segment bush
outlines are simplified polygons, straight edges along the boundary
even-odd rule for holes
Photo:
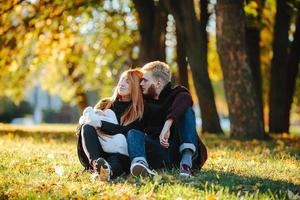
[[[33,109],[29,102],[25,101],[21,101],[19,105],[17,105],[9,99],[7,98],[1,98],[0,101],[0,122],[9,123],[13,118],[22,117],[23,117],[29,114],[32,114],[33,110]]]
[[[56,111],[52,109],[44,109],[43,112],[43,121],[47,123],[77,123],[79,118],[79,112],[77,108],[71,107],[67,105],[63,105],[63,106],[60,111]]]

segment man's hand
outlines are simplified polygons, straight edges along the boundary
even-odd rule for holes
[[[170,119],[166,120],[166,121],[162,130],[159,137],[160,141],[160,143],[163,147],[167,148],[169,147],[169,143],[168,140],[170,136],[170,129],[173,123],[173,119]]]

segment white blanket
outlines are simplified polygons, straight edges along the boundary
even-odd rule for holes
[[[111,153],[118,153],[129,156],[128,155],[128,150],[126,138],[123,134],[119,133],[120,134],[110,135],[106,134],[101,131],[97,129],[96,128],[98,135],[99,141],[101,145],[104,152]],[[98,109],[94,109],[91,107],[87,107],[84,111],[82,116],[80,118],[79,122],[81,125],[86,123],[84,122],[94,120],[99,120],[109,122],[114,124],[118,124],[118,121],[116,116],[114,112],[110,109],[102,110]]]

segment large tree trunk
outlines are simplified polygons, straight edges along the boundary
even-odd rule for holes
[[[214,98],[213,88],[209,79],[207,65],[207,59],[204,47],[205,47],[203,38],[201,38],[201,34],[194,7],[193,0],[163,0],[164,4],[169,11],[174,17],[177,24],[178,30],[184,37],[185,48],[189,63],[192,71],[194,83],[197,95],[199,99],[201,113],[202,123],[202,132],[218,133],[222,133],[222,130],[220,126],[219,119]]]
[[[288,3],[283,0],[278,0],[276,5],[277,10],[275,19],[275,23],[273,41],[273,54],[271,72],[269,103],[270,112],[269,113],[269,132],[276,133],[288,132],[288,128],[283,121],[290,117],[287,115],[286,108],[288,103],[287,92],[287,80],[288,48],[289,44],[288,35],[291,17],[289,10]]]
[[[139,56],[138,61],[138,66],[142,67],[145,63],[157,60],[165,61],[165,36],[166,30],[167,14],[162,7],[160,2],[156,4],[153,0],[133,0],[134,4],[139,16],[138,21],[138,26],[140,34]]]
[[[184,39],[182,34],[179,30],[178,32],[179,26],[178,28],[176,23],[176,37],[177,41],[176,50],[176,57],[178,68],[178,72],[179,84],[184,86],[189,89],[188,74],[188,64],[186,60],[186,54],[184,46]]]
[[[250,139],[254,138],[259,139],[266,139],[267,137],[263,129],[263,124],[260,115],[258,103],[258,98],[256,93],[253,79],[248,61],[246,50],[245,33],[245,18],[243,10],[243,0],[217,0],[217,46],[223,72],[226,97],[228,103],[230,120],[231,122],[231,137],[241,139]]]
[[[262,89],[262,85],[260,67],[260,44],[259,46],[260,40],[260,27],[259,25],[261,20],[263,5],[264,7],[264,1],[256,0],[255,0],[258,5],[258,10],[257,8],[258,16],[254,19],[250,19],[246,25],[246,39],[247,53],[252,74],[254,82],[255,90],[256,93],[258,97],[258,103],[260,114],[259,112],[259,117],[263,124],[263,130],[264,128],[264,119],[263,106]],[[251,0],[246,0],[248,4]]]
[[[287,103],[286,110],[285,110],[287,118],[283,120],[283,126],[287,131],[284,132],[289,132],[290,120],[290,113],[291,107],[293,100],[294,90],[295,92],[296,78],[298,73],[299,67],[300,53],[300,11],[298,11],[298,15],[296,20],[296,30],[294,34],[294,39],[290,48],[289,54],[288,57],[288,63],[287,82],[288,80],[287,87]]]

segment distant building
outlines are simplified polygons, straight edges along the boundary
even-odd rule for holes
[[[26,100],[32,105],[33,109],[33,120],[35,124],[41,123],[43,119],[43,112],[41,112],[45,109],[49,109],[56,110],[56,111],[60,110],[63,104],[59,96],[50,95],[47,91],[43,90],[42,89],[39,84],[35,84],[37,85],[31,90],[28,93]]]

